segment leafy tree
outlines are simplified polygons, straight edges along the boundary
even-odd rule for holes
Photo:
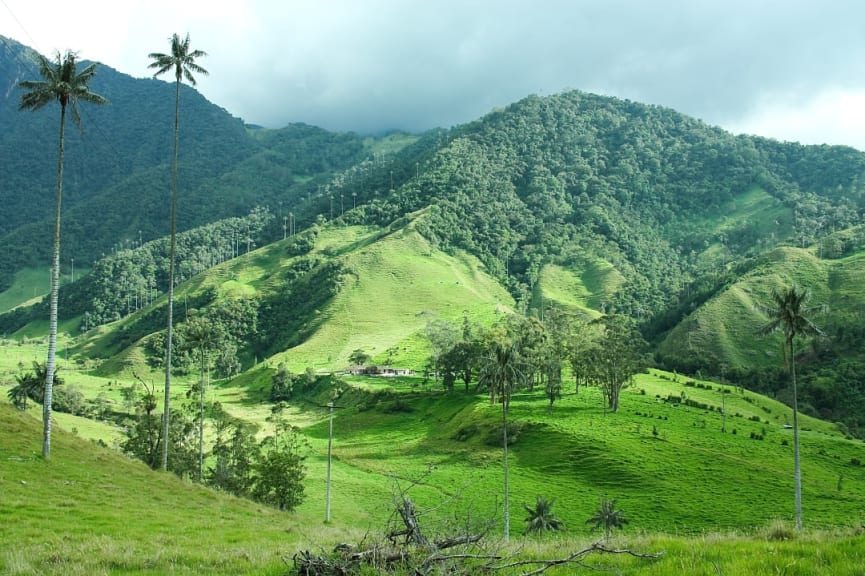
[[[568,356],[568,334],[569,326],[568,319],[564,312],[557,309],[550,309],[544,316],[543,325],[546,336],[541,356],[541,362],[545,393],[549,401],[549,410],[552,411],[555,400],[560,397],[562,386],[562,364]]]
[[[35,111],[56,100],[60,106],[60,117],[53,245],[49,314],[49,342],[43,408],[43,443],[42,452],[45,459],[50,459],[52,398],[56,364],[56,351],[60,257],[61,208],[62,199],[65,120],[68,109],[76,126],[81,130],[81,121],[78,105],[78,101],[104,105],[108,100],[90,90],[88,85],[95,73],[96,64],[91,64],[79,72],[77,68],[77,53],[68,50],[62,56],[58,51],[53,62],[39,54],[38,59],[40,80],[28,80],[20,82],[18,86],[26,91],[20,98],[20,109]]]
[[[429,340],[431,348],[431,354],[429,363],[434,373],[435,384],[438,385],[438,378],[439,374],[442,369],[442,360],[445,354],[455,345],[459,338],[459,334],[457,330],[451,323],[438,319],[428,321],[425,330],[425,336]]]
[[[366,364],[371,360],[371,356],[362,349],[355,349],[349,357],[349,362],[353,364],[353,365],[362,366]]]
[[[590,350],[597,344],[593,336],[593,330],[586,321],[575,317],[571,322],[568,328],[567,357],[574,379],[575,393],[579,392],[580,383],[587,385],[590,379],[589,375],[590,371],[589,361],[590,357]]]
[[[275,373],[272,377],[271,390],[269,396],[270,401],[276,402],[289,400],[292,396],[295,379],[288,369],[284,362],[280,362]]]
[[[563,528],[563,522],[556,517],[552,511],[555,499],[548,500],[540,495],[536,497],[536,503],[534,507],[524,504],[524,508],[528,514],[525,520],[527,524],[524,534],[535,533],[541,533],[551,531],[557,531]]]
[[[502,410],[504,489],[504,536],[507,541],[509,535],[509,479],[508,456],[508,422],[507,417],[511,396],[514,390],[523,384],[524,380],[518,348],[507,333],[494,338],[490,343],[482,365],[480,380],[488,389],[491,403],[501,402]]]
[[[620,392],[631,380],[634,374],[645,368],[643,352],[647,345],[630,318],[620,315],[607,315],[595,321],[600,325],[602,332],[598,345],[590,349],[589,361],[592,378],[601,388],[605,399],[605,406],[613,412],[618,412]]]
[[[241,497],[248,496],[254,480],[252,473],[254,463],[259,457],[260,449],[255,439],[255,429],[252,425],[228,415],[218,402],[213,406],[213,413],[216,429],[216,439],[212,452],[216,463],[208,471],[206,480],[209,485]]]
[[[152,387],[140,382],[144,390],[137,403],[135,415],[131,424],[127,428],[127,437],[120,445],[124,452],[142,461],[153,469],[161,468],[161,446],[168,444],[170,452],[170,465],[169,470],[181,477],[192,477],[196,471],[197,458],[195,426],[182,410],[172,421],[167,443],[163,441],[161,419],[155,411],[157,406],[157,399]]]
[[[798,402],[796,377],[794,340],[799,336],[813,336],[821,333],[820,329],[807,317],[817,311],[819,307],[810,307],[806,305],[810,297],[810,291],[794,285],[780,291],[773,289],[771,293],[772,305],[760,307],[769,317],[769,321],[758,330],[764,335],[780,331],[783,335],[783,358],[789,370],[793,395],[794,476],[796,526],[798,531],[802,529],[801,475],[798,418]]]
[[[200,50],[190,50],[190,39],[188,33],[183,41],[176,33],[171,39],[171,54],[151,53],[147,56],[154,60],[148,67],[155,69],[154,77],[174,70],[176,86],[175,95],[174,150],[172,169],[172,191],[170,215],[170,234],[166,352],[163,422],[163,437],[168,438],[170,422],[170,397],[174,286],[176,239],[176,221],[178,193],[179,133],[180,103],[180,86],[184,77],[193,87],[197,83],[192,73],[207,75],[207,71],[194,61],[198,58],[205,57],[206,53]],[[168,448],[167,444],[162,447],[162,470],[168,470]]]
[[[255,477],[251,492],[253,499],[275,507],[280,510],[293,511],[305,498],[303,482],[306,474],[305,463],[305,444],[297,430],[278,418],[275,434],[262,441],[260,453],[253,466]]]
[[[623,511],[617,507],[617,499],[610,500],[604,497],[601,500],[593,516],[587,520],[586,524],[594,524],[592,531],[596,530],[600,528],[604,528],[605,539],[609,540],[614,529],[620,528],[628,523]]]

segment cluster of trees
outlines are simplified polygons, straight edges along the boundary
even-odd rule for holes
[[[271,377],[271,388],[269,394],[269,400],[272,402],[279,402],[288,401],[308,391],[314,387],[318,381],[318,378],[313,367],[308,367],[306,371],[302,374],[294,374],[289,371],[287,366],[281,362],[277,367],[276,373]]]
[[[154,390],[142,382],[131,388],[131,394],[137,397],[135,404],[135,415],[128,424],[127,437],[120,445],[124,452],[141,460],[154,469],[161,468],[162,446],[167,446],[169,470],[180,476],[241,497],[249,498],[286,511],[294,510],[304,499],[305,460],[308,448],[300,433],[281,416],[281,405],[277,403],[269,420],[274,432],[261,440],[256,439],[257,428],[242,420],[230,416],[218,402],[207,405],[204,411],[195,401],[172,413],[167,443],[163,441],[162,416],[156,411],[158,404]],[[212,423],[215,439],[207,452],[204,452],[202,430],[205,417]],[[199,392],[193,387],[192,394]]]
[[[580,386],[597,386],[602,390],[606,408],[614,412],[618,411],[620,391],[629,384],[633,375],[645,369],[649,364],[648,347],[632,319],[622,315],[605,315],[592,320],[554,308],[544,310],[544,317],[509,315],[489,329],[464,318],[461,325],[437,319],[428,322],[424,332],[432,350],[428,360],[428,369],[437,383],[440,376],[444,388],[452,392],[458,380],[462,383],[466,392],[483,390],[489,383],[481,377],[486,367],[505,341],[513,353],[520,376],[515,386],[533,391],[537,387],[544,390],[552,409],[563,388],[563,368],[568,365],[574,378],[574,392],[578,393]]]

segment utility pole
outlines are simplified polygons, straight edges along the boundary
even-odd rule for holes
[[[330,522],[331,504],[331,469],[332,455],[333,425],[334,403],[332,399],[328,404],[329,408],[329,430],[328,443],[327,462],[326,485],[326,501],[325,522]]]

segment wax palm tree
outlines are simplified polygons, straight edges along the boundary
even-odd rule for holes
[[[484,361],[480,378],[480,382],[488,388],[491,403],[500,402],[502,406],[504,493],[504,537],[507,542],[509,535],[509,479],[508,456],[508,424],[507,417],[511,395],[523,380],[518,347],[508,336],[493,340],[490,344],[488,353]]]
[[[57,52],[53,61],[38,55],[38,62],[40,80],[30,80],[19,82],[18,87],[26,91],[21,97],[19,109],[35,111],[55,101],[60,105],[60,118],[54,228],[49,313],[49,342],[43,402],[43,457],[49,460],[51,443],[51,420],[54,379],[56,368],[56,351],[60,262],[60,243],[65,124],[67,110],[71,115],[73,122],[81,131],[81,119],[78,107],[78,102],[88,102],[94,104],[103,104],[108,101],[102,96],[90,91],[88,85],[95,73],[96,64],[90,64],[79,72],[76,52],[67,51],[63,54]]]
[[[784,338],[783,354],[785,363],[790,372],[793,397],[794,482],[796,525],[798,531],[802,528],[802,498],[798,416],[798,407],[794,341],[797,336],[811,336],[820,334],[821,330],[807,317],[812,313],[818,311],[820,307],[806,306],[810,296],[810,290],[798,288],[795,283],[788,288],[778,291],[773,289],[771,295],[772,305],[760,307],[771,319],[759,329],[759,333],[764,335],[781,331]]]
[[[173,323],[174,279],[176,240],[176,217],[178,197],[179,120],[180,112],[180,86],[184,78],[193,86],[197,85],[193,73],[207,75],[208,71],[196,64],[195,59],[208,55],[200,50],[190,51],[190,39],[188,33],[183,41],[176,33],[171,38],[171,50],[169,54],[151,53],[147,56],[154,61],[148,67],[156,70],[154,78],[170,71],[174,72],[176,88],[175,100],[174,151],[172,169],[172,190],[170,214],[170,244],[169,265],[165,376],[163,422],[163,440],[168,438],[170,426],[170,409],[169,404],[170,394]],[[162,470],[168,470],[168,443],[163,441],[162,452]]]
[[[621,509],[617,508],[617,499],[610,500],[606,498],[602,498],[593,516],[587,520],[586,524],[594,524],[592,531],[603,527],[605,535],[605,540],[609,540],[614,529],[622,527],[629,522],[625,517],[624,513]]]
[[[528,504],[523,504],[524,508],[527,513],[525,534],[534,533],[541,533],[551,531],[557,531],[563,528],[564,525],[562,521],[558,519],[552,511],[556,499],[547,499],[541,496],[537,496],[535,506],[531,508]]]

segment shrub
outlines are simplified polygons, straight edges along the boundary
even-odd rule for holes
[[[410,413],[414,411],[414,409],[405,399],[399,398],[389,404],[384,408],[384,412],[389,414],[402,413]]]
[[[516,443],[520,434],[523,430],[524,424],[516,421],[510,421],[507,423],[508,441],[508,447]],[[502,445],[503,433],[503,427],[500,425],[493,428],[485,438],[485,445],[499,447]]]
[[[763,530],[763,535],[766,540],[771,541],[785,541],[794,539],[796,535],[796,531],[785,522],[780,520],[773,521],[773,522]]]
[[[452,438],[453,439],[461,442],[466,441],[476,435],[479,429],[477,425],[473,423],[463,427],[459,428]]]

